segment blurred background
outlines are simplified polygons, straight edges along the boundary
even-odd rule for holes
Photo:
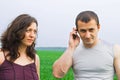
[[[29,14],[34,17],[38,20],[39,27],[38,36],[36,43],[37,44],[36,47],[67,47],[68,45],[69,34],[73,27],[75,27],[75,19],[78,14],[82,11],[89,10],[95,11],[97,14],[99,18],[101,26],[101,29],[99,33],[99,37],[100,39],[108,41],[108,42],[120,44],[120,24],[119,26],[120,20],[120,10],[118,9],[120,6],[120,0],[0,0],[0,35],[1,35],[3,31],[7,28],[8,24],[19,15],[24,13],[25,14]]]

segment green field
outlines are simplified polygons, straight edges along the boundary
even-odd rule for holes
[[[57,50],[53,51],[49,50],[50,51],[44,50],[37,50],[37,54],[39,55],[40,59],[40,74],[41,80],[74,80],[73,75],[72,69],[70,69],[70,71],[66,74],[64,78],[61,79],[57,79],[53,77],[52,72],[52,66],[55,60],[58,59],[63,52],[64,51],[55,51]],[[117,80],[116,76],[115,75],[114,80]]]

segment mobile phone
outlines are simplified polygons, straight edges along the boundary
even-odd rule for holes
[[[73,34],[73,39],[76,39],[77,35]]]
[[[78,34],[73,34],[73,39],[76,39],[77,35]],[[75,30],[78,31],[78,29]]]

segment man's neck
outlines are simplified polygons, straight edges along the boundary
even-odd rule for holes
[[[101,40],[97,39],[93,44],[85,44],[83,43],[86,48],[91,48],[97,45],[97,43]]]

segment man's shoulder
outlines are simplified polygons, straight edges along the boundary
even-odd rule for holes
[[[101,41],[101,45],[102,44],[109,47],[113,47],[115,44],[109,42],[104,40],[99,40]]]
[[[115,58],[120,58],[120,45],[116,44],[114,46],[114,50]]]
[[[120,53],[120,45],[116,44],[114,46],[114,50]]]

